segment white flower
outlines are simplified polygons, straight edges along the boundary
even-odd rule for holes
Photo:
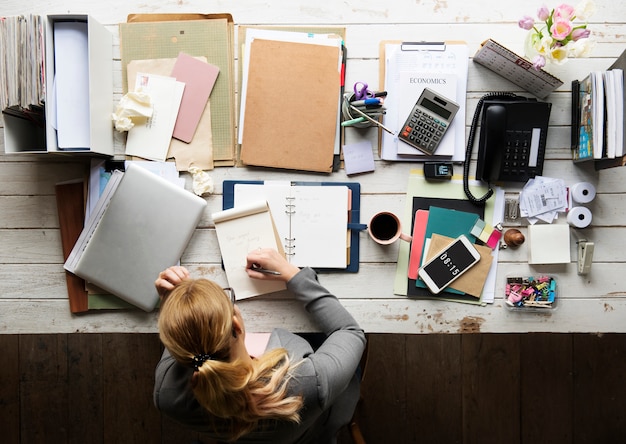
[[[595,45],[595,39],[588,37],[590,38],[581,39],[577,41],[570,42],[567,46],[569,56],[577,58],[578,57],[586,57],[590,54],[592,50]]]
[[[557,64],[561,64],[567,61],[568,51],[565,46],[559,47],[561,46],[556,46],[558,47],[553,48],[550,53],[550,57],[553,62]]]
[[[595,3],[591,0],[582,0],[582,2],[578,4],[575,8],[575,12],[574,13],[577,19],[584,21],[587,21],[596,11],[596,7]]]

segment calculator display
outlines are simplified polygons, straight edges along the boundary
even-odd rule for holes
[[[448,119],[452,113],[436,103],[426,98],[423,98],[420,105],[429,110],[437,114],[445,119]]]

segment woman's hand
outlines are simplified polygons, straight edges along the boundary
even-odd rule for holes
[[[155,282],[155,286],[161,299],[164,299],[171,290],[185,279],[189,278],[190,275],[188,270],[184,267],[180,266],[172,266],[161,272]]]
[[[277,250],[268,248],[264,249],[259,249],[250,252],[247,257],[247,263],[246,270],[248,275],[253,278],[264,280],[280,280],[287,282],[301,270],[299,268],[289,263],[282,254],[278,253]],[[255,271],[255,268],[266,270],[266,272]],[[268,273],[267,271],[273,271],[280,274]]]

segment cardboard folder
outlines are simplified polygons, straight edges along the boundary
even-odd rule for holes
[[[208,62],[217,66],[220,72],[210,97],[211,103],[211,127],[213,146],[213,160],[216,166],[225,166],[234,165],[235,159],[234,35],[234,24],[231,14],[133,14],[128,16],[127,23],[120,23],[120,49],[122,64],[122,78],[127,79],[126,66],[132,60],[139,60],[169,58],[176,58],[181,51],[194,56],[204,56]],[[127,89],[126,83],[124,89],[125,93]]]
[[[331,172],[335,147],[340,86],[340,72],[338,68],[340,54],[337,47],[304,43],[256,39],[251,43],[249,65],[247,75],[247,88],[241,149],[241,162],[249,165],[322,172]]]

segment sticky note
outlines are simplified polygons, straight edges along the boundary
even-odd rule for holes
[[[495,229],[491,226],[486,225],[482,232],[478,237],[482,242],[487,243],[491,235],[494,230]]]
[[[347,175],[355,174],[374,171],[375,167],[372,146],[371,142],[361,142],[357,143],[344,145],[343,148],[344,168]]]
[[[486,224],[484,220],[480,219],[479,218],[476,222],[476,223],[472,229],[471,228],[470,234],[471,234],[477,238],[480,238],[480,236],[484,229]]]
[[[489,238],[486,243],[486,245],[490,247],[492,249],[496,248],[500,239],[502,235],[502,232],[494,229],[489,237]]]

